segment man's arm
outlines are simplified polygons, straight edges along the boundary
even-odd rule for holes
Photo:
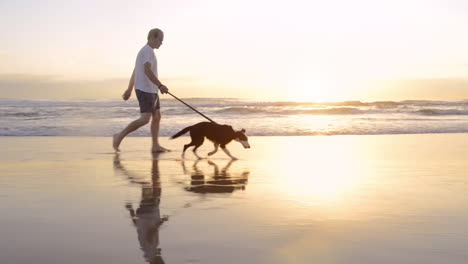
[[[144,65],[145,73],[148,78],[156,85],[163,94],[168,92],[168,88],[160,82],[151,69],[151,64],[148,62],[147,61]]]
[[[128,100],[130,98],[134,85],[135,82],[134,81],[135,75],[134,77],[135,73],[135,69],[134,69],[128,85],[128,87],[127,89],[122,96],[122,97],[124,100]]]

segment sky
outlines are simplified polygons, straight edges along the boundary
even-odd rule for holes
[[[147,33],[151,28],[161,28],[165,34],[163,45],[155,51],[158,61],[159,78],[178,97],[224,97],[260,100],[331,101],[356,100],[366,101],[418,99],[445,100],[459,100],[468,99],[468,6],[468,2],[460,0],[353,0],[306,1],[242,0],[233,1],[215,0],[143,0],[135,2],[116,0],[89,1],[18,0],[0,2],[0,28],[2,35],[0,46],[0,98],[63,99],[118,99],[126,88],[139,49],[145,45]]]

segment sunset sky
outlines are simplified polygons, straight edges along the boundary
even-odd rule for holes
[[[232,1],[210,0],[168,0],[131,2],[118,0],[40,1],[0,1],[0,27],[2,34],[0,45],[0,98],[24,98],[67,99],[71,98],[118,99],[127,85],[137,53],[145,43],[148,30],[157,26],[165,32],[165,39],[160,49],[156,50],[160,78],[174,94],[183,97],[230,97],[263,100],[290,100],[313,101],[434,99],[449,100],[468,99],[468,0],[360,0],[300,1],[242,0]]]

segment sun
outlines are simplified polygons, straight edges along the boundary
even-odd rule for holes
[[[288,99],[292,101],[305,102],[305,101],[320,102],[333,100],[333,96],[330,92],[329,85],[323,81],[320,81],[316,79],[303,79],[299,80],[296,80],[291,83],[290,91],[295,91],[289,94]]]

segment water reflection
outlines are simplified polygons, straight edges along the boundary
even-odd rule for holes
[[[164,222],[168,220],[167,216],[161,217],[159,208],[161,195],[161,191],[160,176],[158,164],[158,154],[153,154],[151,173],[151,181],[148,181],[138,175],[138,174],[126,169],[122,163],[119,154],[116,154],[114,158],[114,169],[124,175],[130,183],[135,183],[141,185],[141,199],[137,209],[135,210],[131,202],[126,202],[125,207],[128,211],[133,223],[136,228],[138,239],[146,261],[152,264],[158,264],[165,263],[161,255],[161,250],[159,247],[159,229]]]
[[[233,174],[229,172],[229,169],[236,160],[230,160],[221,170],[216,163],[208,159],[207,162],[213,169],[213,174],[207,174],[198,166],[201,160],[196,160],[192,166],[192,170],[188,171],[184,161],[182,159],[181,163],[184,173],[185,174],[191,174],[190,184],[184,188],[186,191],[203,194],[210,193],[232,193],[237,190],[245,190],[250,172],[248,171],[244,171],[240,173]]]

